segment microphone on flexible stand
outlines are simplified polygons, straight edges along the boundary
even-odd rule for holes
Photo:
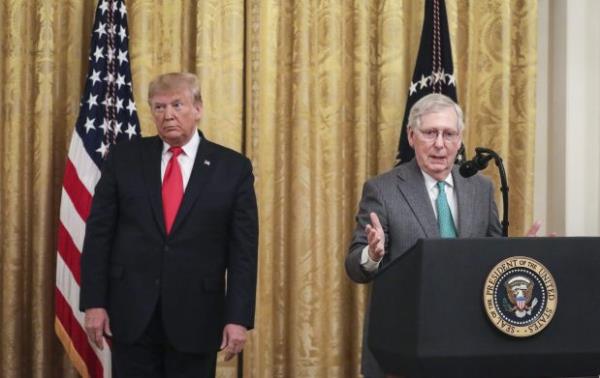
[[[493,150],[481,147],[477,147],[475,150],[475,156],[473,159],[463,162],[459,168],[459,173],[466,178],[473,176],[479,171],[487,168],[489,161],[493,159],[498,167],[501,183],[500,191],[502,192],[503,206],[503,218],[502,222],[503,236],[508,236],[508,228],[509,224],[508,217],[508,187],[507,180],[502,160],[499,155],[495,152]]]
[[[466,161],[462,163],[459,169],[460,175],[466,178],[474,176],[477,172],[486,168],[490,160],[494,157],[495,153],[491,154],[488,153],[484,154],[481,147],[477,147],[476,150],[476,154],[474,158]]]

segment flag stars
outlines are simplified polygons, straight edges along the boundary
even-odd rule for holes
[[[123,139],[135,140],[141,133],[137,119],[137,109],[132,97],[131,75],[129,65],[130,61],[126,43],[129,39],[126,24],[127,12],[125,2],[121,0],[96,0],[98,4],[96,13],[97,17],[92,28],[92,45],[89,49],[89,64],[91,68],[88,73],[85,84],[86,93],[81,96],[80,105],[82,114],[77,123],[76,128],[78,134],[86,139],[86,150],[97,161],[106,158],[112,145]]]
[[[117,112],[119,112],[124,108],[123,103],[124,100],[123,99],[117,98],[116,104],[115,105]]]
[[[108,10],[109,6],[108,2],[105,0],[103,0],[101,4],[99,6],[99,10],[100,8],[102,12],[102,16]]]
[[[127,33],[126,29],[122,26],[119,26],[119,32],[118,34],[120,38],[120,39],[122,43],[124,39],[127,38]]]
[[[123,84],[124,86],[125,84],[125,76],[120,74],[118,74],[117,77],[116,84],[118,88],[119,90]]]
[[[432,86],[436,84],[441,83],[450,86],[450,85],[455,86],[455,77],[451,72],[450,74],[446,73],[444,69],[438,71],[432,71],[431,75],[427,76],[421,75],[421,79],[414,82],[411,81],[409,89],[409,96],[410,96],[416,93],[420,90],[426,88],[431,85]]]
[[[98,105],[97,100],[98,95],[94,95],[90,93],[88,100],[87,101],[88,106],[89,104],[89,109],[91,110],[93,106],[97,106]]]
[[[95,51],[93,55],[95,57],[95,61],[98,62],[98,60],[104,58],[103,49],[102,47],[96,47]]]
[[[409,96],[417,92],[417,84],[418,86],[419,82],[411,82],[411,84],[409,90]]]
[[[424,75],[421,75],[421,78],[419,82],[420,86],[420,89],[426,88],[428,85],[429,77],[425,77]]]
[[[126,51],[119,50],[117,59],[119,60],[119,64],[123,64],[123,62],[128,62],[127,53]]]
[[[445,81],[444,71],[442,70],[443,71],[438,71],[432,72],[433,79],[433,83],[437,83],[441,82],[444,83]]]
[[[92,81],[92,87],[94,86],[96,82],[101,82],[100,75],[101,71],[99,71],[93,70],[93,72],[89,79],[90,80]]]
[[[86,117],[86,121],[84,125],[84,126],[86,130],[86,134],[91,130],[95,130],[96,128],[94,124],[94,119],[91,119]]]
[[[104,135],[106,135],[110,129],[110,121],[104,117],[102,125],[98,126],[103,130]]]
[[[113,130],[115,137],[118,137],[119,134],[123,132],[122,129],[122,124],[123,123],[114,121],[113,124],[114,125]]]
[[[94,32],[98,34],[98,39],[102,39],[102,36],[105,34],[107,34],[106,29],[106,24],[104,24],[101,22],[99,22],[99,26],[98,27]]]
[[[119,9],[120,14],[121,12],[121,17],[124,17],[127,12],[126,7],[124,3],[121,3],[121,5]]]
[[[128,123],[128,126],[125,132],[125,134],[127,134],[129,138],[129,140],[131,140],[133,136],[137,135],[136,128],[134,124]]]
[[[101,103],[106,107],[111,107],[115,105],[115,103],[114,98],[110,97],[108,97]]]
[[[103,142],[102,141],[100,147],[95,151],[99,153],[100,153],[103,158],[105,157],[108,152],[109,146],[109,144],[106,144]]]
[[[132,113],[137,110],[136,107],[135,102],[134,102],[131,100],[129,100],[128,103],[127,107],[126,107],[130,114],[130,115],[134,114]]]

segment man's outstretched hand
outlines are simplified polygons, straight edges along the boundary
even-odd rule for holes
[[[365,231],[367,235],[368,245],[368,253],[370,258],[374,261],[379,262],[383,257],[385,253],[385,234],[378,217],[376,213],[372,212],[370,214],[371,224],[366,224]]]

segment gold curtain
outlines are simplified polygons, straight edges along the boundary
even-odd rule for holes
[[[364,180],[393,166],[403,113],[421,32],[423,0],[286,1],[272,0],[128,0],[131,63],[135,93],[144,135],[155,134],[145,100],[148,83],[157,73],[178,70],[194,71],[201,77],[206,115],[200,126],[210,139],[245,153],[254,161],[261,224],[257,322],[244,354],[244,372],[246,377],[347,377],[359,375],[360,340],[366,288],[349,283],[342,266]],[[0,376],[5,377],[76,377],[53,332],[53,316],[56,226],[66,152],[76,118],[87,67],[87,56],[96,1],[64,0],[7,0],[0,3],[0,171]],[[466,112],[467,126],[465,141],[470,156],[475,145],[493,148],[504,157],[511,188],[511,234],[520,235],[532,219],[537,1],[497,0],[477,1],[447,0],[459,99]],[[236,363],[220,364],[218,376],[235,376]]]

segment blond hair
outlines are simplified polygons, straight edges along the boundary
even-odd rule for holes
[[[202,104],[202,98],[198,79],[195,74],[184,72],[173,72],[160,75],[151,82],[148,89],[148,102],[150,103],[151,99],[157,94],[179,91],[183,89],[190,90],[195,104]]]

